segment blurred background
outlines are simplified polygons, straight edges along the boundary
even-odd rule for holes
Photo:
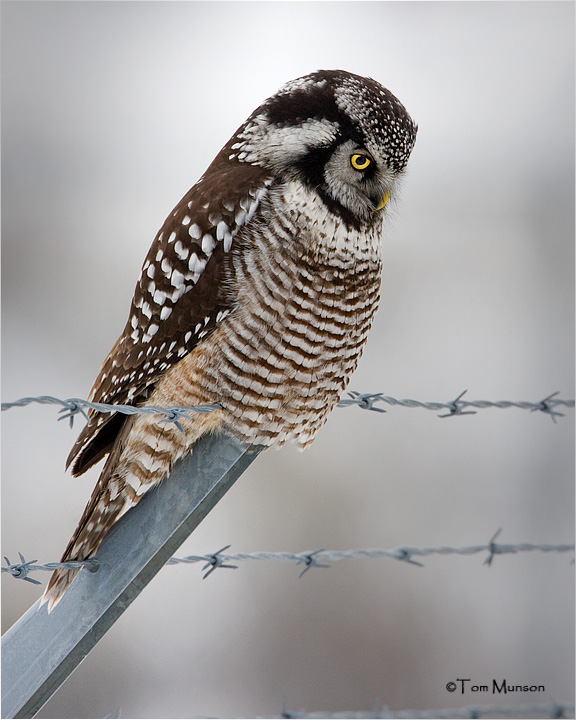
[[[420,126],[399,203],[385,233],[382,305],[351,390],[447,403],[467,388],[467,399],[538,401],[558,390],[562,398],[574,398],[574,4],[566,2],[3,2],[2,6],[2,400],[29,396],[86,397],[101,362],[123,328],[141,263],[162,221],[252,110],[286,81],[320,68],[339,68],[374,77],[399,97]],[[95,718],[120,710],[123,718],[256,717],[288,711],[370,711],[377,702],[395,711],[498,703],[571,702],[574,694],[574,555],[527,553],[497,557],[489,568],[482,557],[428,557],[423,568],[390,560],[346,560],[297,578],[301,568],[279,563],[243,563],[238,570],[219,570],[203,583],[199,566],[171,566],[159,574],[40,713],[43,718]],[[443,420],[427,410],[392,408],[383,414],[337,408],[311,448],[302,454],[290,447],[260,456],[181,549],[180,554],[205,554],[231,543],[231,552],[485,544],[501,526],[501,543],[572,543],[574,527],[573,409],[555,425],[547,415],[508,408]],[[97,470],[77,480],[64,473],[64,460],[76,435],[50,406],[29,406],[3,414],[2,554],[45,562],[59,559],[97,479]],[[457,678],[545,686],[545,692],[499,696],[446,692],[446,683]],[[2,575],[5,631],[41,594],[42,588]]]

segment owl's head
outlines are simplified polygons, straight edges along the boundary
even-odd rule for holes
[[[346,224],[356,227],[374,222],[380,215],[394,191],[398,179],[405,167],[415,142],[417,127],[404,107],[393,94],[374,80],[338,70],[316,72],[288,83],[255,110],[228,144],[229,159],[263,167],[280,179],[297,180],[316,192],[329,209],[339,215]]]

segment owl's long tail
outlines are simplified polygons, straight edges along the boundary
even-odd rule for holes
[[[93,556],[111,527],[150,490],[160,483],[171,470],[176,461],[191,451],[198,439],[219,426],[219,412],[203,415],[196,414],[190,418],[182,418],[179,422],[184,432],[171,423],[159,423],[156,417],[148,415],[138,415],[130,417],[123,426],[116,440],[88,504],[74,533],[60,561],[84,560]],[[57,605],[81,568],[68,570],[58,569],[54,571],[41,600],[41,605],[47,603],[49,612]]]

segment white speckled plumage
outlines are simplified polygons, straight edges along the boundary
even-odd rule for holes
[[[311,442],[343,392],[363,350],[378,305],[382,256],[381,234],[386,202],[394,192],[414,144],[416,127],[400,102],[377,82],[341,71],[321,71],[289,82],[256,110],[222,149],[204,175],[169,215],[148,253],[137,284],[126,328],[106,359],[90,395],[97,402],[188,406],[216,403],[223,409],[179,420],[184,432],[149,415],[124,416],[93,413],[68,456],[74,474],[80,474],[107,455],[97,486],[62,559],[84,559],[93,555],[110,527],[151,488],[159,483],[204,434],[222,430],[253,446],[266,447],[294,440],[303,448]],[[78,571],[55,571],[42,600],[54,607]]]

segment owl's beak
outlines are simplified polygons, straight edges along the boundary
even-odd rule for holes
[[[380,199],[375,207],[376,211],[380,211],[381,210],[385,207],[388,202],[390,197],[390,194],[387,190]]]

